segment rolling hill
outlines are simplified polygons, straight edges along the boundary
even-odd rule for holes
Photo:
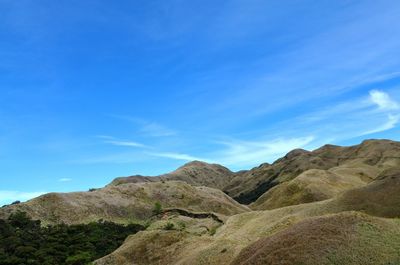
[[[205,186],[213,188],[221,189],[236,175],[225,167],[217,164],[211,164],[199,161],[194,161],[186,164],[172,172],[158,176],[144,176],[138,175],[126,177],[120,177],[113,180],[108,186],[115,186],[127,183],[150,182],[167,181],[174,180],[179,181],[183,181],[191,185],[200,186]]]
[[[292,180],[302,173],[311,169],[328,170],[333,173],[338,172],[339,175],[347,176],[350,175],[359,175],[359,178],[367,182],[373,179],[382,170],[396,166],[400,166],[400,143],[388,140],[367,140],[358,145],[346,147],[327,145],[313,151],[309,151],[298,149],[292,151],[283,157],[271,164],[264,164],[251,170],[245,172],[241,172],[230,182],[223,189],[227,194],[241,203],[249,204],[256,201],[260,197],[267,191],[278,184]]]
[[[183,209],[194,212],[211,212],[223,215],[230,215],[248,211],[248,208],[238,203],[219,190],[201,186],[192,186],[184,182],[178,181],[171,181],[163,182],[151,182],[129,183],[116,186],[110,186],[97,190],[89,192],[57,193],[49,193],[24,203],[13,205],[0,209],[0,218],[5,218],[13,212],[20,211],[26,212],[31,218],[41,220],[45,223],[64,223],[69,224],[86,223],[100,219],[120,223],[127,223],[133,221],[141,221],[149,219],[153,216],[153,209],[156,202],[160,203],[162,207],[166,209],[173,208]]]
[[[389,170],[380,175],[377,179],[361,188],[352,189],[332,199],[278,208],[273,210],[253,211],[231,216],[217,230],[215,234],[193,234],[176,230],[172,231],[143,231],[128,238],[123,245],[113,253],[102,259],[98,260],[96,264],[142,264],[276,264],[279,259],[284,264],[395,264],[400,260],[400,205],[400,172],[396,170]],[[145,255],[145,253],[161,253],[156,255]]]
[[[142,222],[148,224],[147,229],[128,237],[120,247],[110,254],[95,261],[95,265],[126,265],[130,264],[147,265],[171,264],[184,265],[307,264],[343,264],[392,265],[400,263],[400,143],[388,140],[367,140],[358,145],[346,147],[327,145],[313,151],[297,149],[271,164],[265,163],[253,169],[233,172],[222,166],[196,161],[185,165],[173,172],[156,177],[134,176],[115,179],[104,188],[89,192],[50,193],[20,204],[6,206],[0,209],[0,219],[18,211],[25,211],[31,218],[40,220],[45,224],[65,223],[70,224],[86,223],[100,219],[123,224]],[[153,213],[156,202],[161,205],[158,214]]]

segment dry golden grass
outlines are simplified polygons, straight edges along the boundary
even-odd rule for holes
[[[354,212],[348,212],[337,214],[307,219],[294,225],[286,230],[268,237],[259,240],[242,250],[231,265],[273,265],[277,264],[288,265],[297,264],[312,265],[335,264],[357,265],[360,264],[366,265],[393,264],[400,261],[400,226],[398,221],[386,219],[377,218]]]
[[[321,170],[313,169],[304,172],[292,180],[281,184],[271,189],[260,197],[255,203],[251,204],[251,208],[257,210],[263,210],[279,208],[286,206],[319,201],[332,198],[347,190],[362,186],[366,184],[359,176],[346,175],[342,175],[334,173],[329,170]]]
[[[367,140],[358,145],[346,147],[327,145],[311,152],[297,149],[290,152],[285,156],[271,164],[264,164],[249,171],[241,172],[223,189],[231,196],[247,203],[253,202],[272,186],[289,181],[297,177],[302,173],[311,169],[318,169],[327,170],[340,176],[357,177],[366,182],[368,182],[375,178],[379,172],[387,168],[400,166],[400,143],[388,140]]]
[[[169,181],[173,180],[178,181],[183,181],[191,185],[200,186],[204,186],[221,189],[234,178],[235,174],[225,167],[217,164],[211,164],[203,162],[198,161],[194,161],[188,163],[184,165],[172,172],[158,176],[154,177],[147,177],[138,175],[134,176],[126,177],[122,177],[114,179],[109,185],[119,185],[127,183],[149,182],[158,181]]]
[[[249,210],[246,206],[241,205],[219,190],[205,187],[194,187],[184,182],[176,181],[160,182],[132,183],[115,186],[111,186],[91,192],[59,193],[52,193],[41,196],[25,203],[14,205],[0,209],[0,217],[6,217],[12,212],[19,210],[25,211],[34,219],[39,219],[46,223],[58,223],[63,222],[68,224],[77,223],[84,223],[101,219],[120,223],[124,223],[147,220],[153,214],[152,210],[155,202],[160,202],[163,208],[180,208],[195,212],[213,212],[222,215],[230,215],[244,212]]]
[[[254,244],[262,252],[273,253],[264,264],[385,264],[394,260],[398,257],[400,252],[396,252],[400,243],[400,224],[398,220],[375,217],[371,216],[392,217],[400,216],[400,175],[397,170],[385,170],[376,180],[363,187],[347,191],[337,197],[323,201],[284,207],[272,210],[247,212],[229,217],[223,226],[219,227],[214,235],[204,234],[199,235],[187,233],[185,237],[180,240],[169,245],[167,249],[173,249],[173,255],[158,259],[154,262],[147,260],[141,263],[135,260],[136,256],[124,263],[108,263],[118,265],[125,265],[134,260],[136,264],[178,264],[192,265],[203,264],[212,265],[235,264],[235,259],[242,250]],[[142,236],[133,236],[127,240],[126,245],[139,244],[145,246],[149,243],[144,236],[147,232],[151,234],[155,231],[144,231]],[[124,246],[109,256],[110,260],[128,256],[132,248]],[[366,259],[356,258],[351,253],[359,253],[355,256],[365,255]],[[256,259],[244,264],[254,264],[250,262],[260,262]],[[150,246],[156,246],[158,242],[151,242]],[[363,251],[374,253],[368,256]],[[237,262],[246,262],[239,257]],[[268,242],[268,248],[261,247]],[[275,263],[279,259],[284,263]],[[283,247],[280,243],[286,242]],[[157,241],[157,237],[151,239]],[[264,253],[259,256],[264,257]],[[256,250],[252,249],[249,253]],[[306,260],[308,256],[312,257]]]
[[[354,210],[367,213],[375,216],[390,217],[400,217],[400,168],[393,168],[384,171],[372,182],[364,187],[358,188],[345,193],[329,204],[333,208],[337,208],[343,210]]]
[[[400,223],[398,219],[400,215],[400,144],[392,141],[365,141],[360,146],[344,147],[328,145],[314,151],[295,150],[271,165],[265,164],[252,170],[234,174],[226,188],[233,195],[249,199],[260,186],[271,180],[279,184],[259,198],[252,206],[256,211],[252,211],[247,207],[236,202],[219,190],[203,187],[195,187],[179,181],[166,181],[146,182],[133,178],[137,183],[114,185],[92,192],[61,194],[48,194],[25,203],[0,209],[0,218],[18,209],[26,211],[33,217],[49,222],[81,223],[101,219],[124,223],[136,220],[145,220],[151,216],[154,203],[158,201],[166,208],[181,208],[191,212],[214,212],[224,221],[223,225],[214,219],[197,215],[180,216],[173,214],[152,223],[148,229],[129,237],[121,247],[109,255],[95,262],[96,265],[169,265],[288,264],[341,264],[392,265],[400,263]],[[188,182],[196,180],[198,165],[193,163],[194,168],[179,169],[177,174]],[[215,181],[214,175],[207,180],[208,185],[222,186],[226,179]],[[222,174],[225,169],[212,166],[212,175],[215,169]],[[209,174],[202,171],[199,181],[203,181]]]

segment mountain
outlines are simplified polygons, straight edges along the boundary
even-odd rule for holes
[[[127,223],[131,221],[142,220],[146,220],[152,217],[155,203],[159,202],[164,209],[176,208],[183,209],[192,212],[210,212],[225,215],[230,215],[248,211],[248,208],[238,203],[219,190],[201,186],[192,186],[184,182],[178,181],[167,181],[165,182],[151,182],[129,183],[116,186],[110,186],[97,190],[89,192],[55,193],[46,194],[24,203],[9,206],[0,209],[0,218],[6,218],[12,213],[18,211],[25,211],[32,219],[38,219],[45,223],[60,223],[73,224],[86,223],[100,219],[120,223]]]
[[[230,216],[217,230],[214,234],[193,234],[177,230],[169,231],[157,230],[143,231],[128,238],[122,246],[113,253],[95,262],[98,265],[113,264],[117,265],[138,264],[208,264],[213,265],[264,264],[397,264],[400,260],[400,195],[400,169],[385,170],[379,177],[363,187],[349,190],[332,199],[263,211],[253,211]]]
[[[317,180],[311,176],[321,174],[327,176],[326,181],[330,179],[334,182],[343,175],[353,175],[353,180],[346,178],[342,184],[346,186],[359,185],[372,180],[382,169],[396,165],[400,165],[400,159],[397,155],[400,151],[400,143],[388,140],[367,140],[358,145],[346,147],[327,145],[313,151],[309,151],[301,149],[295,149],[271,164],[265,163],[250,170],[234,172],[220,165],[196,161],[188,163],[170,173],[154,177],[136,175],[128,177],[115,178],[109,185],[119,185],[125,183],[150,182],[173,180],[184,181],[191,185],[200,185],[220,189],[239,202],[245,204],[255,203],[256,208],[270,198],[272,194],[262,195],[272,189],[275,194],[283,193],[287,194],[298,188],[303,191],[305,186],[309,187],[319,185],[319,183],[309,183]],[[298,203],[324,199],[335,193],[333,189],[326,188],[330,191],[312,191],[299,195]],[[288,201],[280,203],[269,202],[265,209],[294,204]],[[277,190],[272,188],[281,183],[286,183],[286,191],[283,186]],[[303,173],[306,174],[291,183],[287,183]],[[310,170],[322,170],[320,171],[308,171]],[[336,188],[341,190],[341,186]],[[256,202],[259,197],[260,201]],[[356,183],[348,183],[354,181]]]
[[[339,194],[344,191],[354,188],[360,187],[368,183],[358,173],[342,175],[334,170],[329,170],[311,169],[302,173],[293,179],[294,180],[287,181],[275,186],[266,192],[253,203],[251,205],[252,209],[257,210],[262,210],[273,209],[296,204],[307,203],[315,201],[319,201],[331,198]]]
[[[279,184],[292,180],[297,177],[302,173],[312,169],[331,170],[324,175],[329,175],[337,173],[345,176],[358,174],[360,179],[365,182],[372,180],[383,169],[395,166],[400,166],[400,143],[388,140],[367,140],[358,145],[346,147],[331,145],[326,145],[311,152],[306,150],[298,149],[292,151],[272,164],[265,164],[247,171],[237,174],[230,183],[226,185],[223,189],[226,193],[241,203],[249,204],[256,201],[259,198],[267,191]],[[316,172],[308,172],[309,176]],[[286,203],[281,205],[277,203],[277,206],[282,206]],[[290,186],[299,185],[294,183]],[[265,201],[265,196],[261,201]],[[274,207],[273,204],[269,208]],[[303,179],[308,177],[303,176]],[[299,201],[304,202],[304,199]]]
[[[326,145],[312,151],[296,149],[271,164],[266,163],[252,169],[234,172],[222,166],[196,161],[187,164],[170,173],[156,177],[134,176],[116,179],[104,188],[88,192],[60,193],[50,193],[26,202],[0,208],[0,220],[18,211],[24,211],[31,217],[47,224],[63,223],[70,224],[88,223],[99,219],[125,224],[136,222],[147,223],[146,229],[130,236],[113,252],[95,261],[95,265],[156,265],[160,264],[199,265],[302,264],[309,265],[324,264],[328,265],[345,264],[387,265],[400,263],[400,143],[388,140],[366,140],[358,145],[345,147],[332,145]]]
[[[261,238],[244,249],[239,254],[231,263],[231,265],[251,265],[274,264],[297,264],[320,265],[337,264],[356,265],[363,264],[367,265],[386,264],[398,264],[399,258],[399,253],[400,249],[398,239],[400,236],[400,231],[398,222],[388,219],[377,218],[358,213],[350,212],[347,212],[338,214],[320,217],[311,218],[298,223],[283,231],[268,237]]]
[[[222,189],[226,184],[232,180],[235,174],[225,167],[215,164],[211,164],[203,162],[198,161],[194,161],[186,164],[174,171],[173,172],[154,177],[144,176],[137,175],[128,177],[122,177],[114,179],[109,185],[118,185],[127,183],[150,182],[176,180],[180,181],[184,181],[190,185],[201,186],[205,186],[213,188]]]

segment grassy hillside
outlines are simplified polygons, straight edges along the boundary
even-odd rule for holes
[[[141,176],[139,175],[127,177],[122,177],[114,179],[109,185],[118,185],[128,183],[149,182],[160,181],[164,180],[165,181],[174,180],[179,181],[183,181],[189,184],[197,186],[204,186],[221,189],[236,175],[227,168],[220,165],[207,163],[198,161],[194,161],[184,165],[176,170],[170,173],[158,176],[152,177]]]
[[[63,222],[67,224],[89,223],[101,219],[118,223],[145,222],[149,225],[146,230],[128,237],[122,245],[111,253],[95,261],[96,265],[157,265],[161,264],[194,265],[281,264],[374,264],[391,265],[400,263],[400,143],[386,140],[368,140],[356,146],[346,147],[327,145],[313,151],[294,150],[272,164],[263,164],[254,169],[233,173],[222,167],[199,162],[190,163],[174,172],[153,179],[136,176],[116,180],[105,188],[89,192],[61,193],[46,194],[25,203],[0,208],[0,220],[19,210],[26,211],[32,218],[42,220],[42,224],[55,224]],[[197,185],[201,183],[222,188],[240,201],[251,202],[250,208],[237,202],[220,190]],[[184,181],[165,180],[176,178]]]
[[[303,264],[312,265],[329,265],[338,264],[356,265],[360,264],[371,265],[375,265],[400,264],[400,221],[373,217],[355,212],[346,212],[343,213],[307,219],[294,225],[283,231],[256,241],[241,251],[237,257],[231,263],[231,265]]]
[[[153,210],[155,203],[159,202],[163,208],[180,208],[195,212],[212,212],[223,215],[231,215],[248,211],[247,207],[241,205],[219,190],[205,187],[192,186],[184,182],[176,181],[166,181],[164,182],[153,182],[131,183],[115,186],[109,186],[105,188],[90,192],[58,193],[52,193],[44,195],[24,203],[13,205],[0,209],[0,218],[7,218],[9,214],[18,210],[26,212],[34,219],[39,219],[46,223],[59,223],[63,222],[69,224],[85,223],[101,219],[121,223],[125,223],[133,221],[144,221],[150,218],[153,214]]]
[[[280,184],[269,190],[254,202],[251,206],[254,210],[273,209],[298,204],[324,200],[335,197],[345,191],[366,185],[369,182],[366,182],[364,176],[355,171],[352,175],[350,171],[343,175],[343,172],[337,173],[339,168],[334,168],[334,170],[320,170],[312,169],[304,172],[292,180]]]
[[[241,203],[249,204],[254,202],[266,192],[277,185],[292,180],[302,173],[312,169],[329,170],[333,173],[337,172],[341,176],[351,176],[359,173],[362,180],[367,181],[372,179],[384,169],[393,167],[400,166],[400,143],[388,140],[367,140],[358,145],[348,147],[344,147],[331,145],[326,145],[311,152],[299,149],[291,151],[285,156],[279,159],[272,164],[264,164],[249,171],[241,172],[229,183],[223,189],[226,193]],[[273,203],[266,208],[277,207]]]
[[[400,175],[398,170],[385,170],[378,178],[364,187],[352,189],[342,193],[334,198],[322,201],[262,211],[255,211],[234,215],[228,218],[224,224],[216,229],[215,233],[209,234],[196,235],[182,231],[163,232],[157,231],[144,231],[130,237],[123,246],[105,258],[99,260],[97,264],[114,264],[122,265],[134,263],[139,264],[249,264],[276,264],[276,259],[281,258],[287,264],[317,264],[318,258],[323,254],[322,264],[363,264],[390,264],[397,261],[400,257],[398,250],[400,239],[399,235],[400,223],[398,219],[400,215]],[[143,260],[143,253],[158,253],[161,246],[163,255],[147,255]],[[259,257],[246,261],[251,253],[260,253]],[[132,253],[132,246],[143,251]],[[305,260],[305,252],[311,257],[310,261]],[[291,255],[286,246],[294,249]],[[370,254],[365,257],[364,250]]]

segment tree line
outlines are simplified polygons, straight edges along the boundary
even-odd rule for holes
[[[49,226],[42,226],[40,221],[30,219],[25,212],[17,212],[9,216],[6,220],[0,219],[0,265],[85,265],[89,264],[93,261],[112,252],[121,245],[127,236],[138,232],[145,229],[144,225],[136,224],[122,225],[111,222],[103,221],[94,222],[87,224],[71,225],[61,224]]]

